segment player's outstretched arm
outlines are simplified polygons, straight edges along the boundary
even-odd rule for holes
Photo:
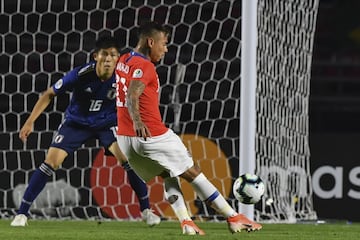
[[[30,115],[26,121],[21,129],[19,135],[19,137],[24,143],[29,135],[33,130],[33,125],[35,121],[39,116],[46,108],[50,103],[56,94],[55,93],[52,87],[50,87],[42,94],[36,103]]]

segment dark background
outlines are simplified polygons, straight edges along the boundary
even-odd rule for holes
[[[330,174],[324,174],[321,178],[320,184],[324,191],[332,191],[337,183],[341,183],[341,197],[333,197],[325,199],[314,190],[314,205],[319,217],[324,218],[346,219],[352,221],[360,221],[360,211],[358,207],[359,199],[355,199],[348,196],[349,190],[360,192],[360,173],[355,182],[348,179],[351,171],[355,172],[360,164],[359,152],[360,142],[360,42],[360,1],[350,0],[343,1],[339,0],[320,0],[320,7],[318,13],[317,26],[314,44],[314,48],[311,85],[310,108],[310,134],[311,168],[313,174],[321,167],[328,166],[340,169],[342,173],[336,177]]]
[[[314,46],[311,86],[311,93],[310,104],[311,110],[310,115],[311,133],[336,132],[360,132],[360,126],[359,122],[360,118],[360,83],[359,79],[360,73],[360,19],[359,15],[360,7],[360,1],[352,0],[341,1],[339,0],[320,0]]]

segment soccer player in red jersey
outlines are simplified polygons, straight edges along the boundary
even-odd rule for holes
[[[191,184],[200,199],[210,205],[227,219],[229,229],[232,233],[239,232],[243,229],[249,231],[262,229],[261,225],[248,219],[242,214],[238,214],[227,202],[215,187],[200,170],[199,166],[195,165],[193,160],[180,138],[170,129],[166,127],[162,121],[159,106],[159,91],[160,87],[159,80],[154,63],[158,62],[163,58],[167,51],[169,32],[165,27],[155,22],[149,22],[140,26],[137,45],[134,50],[120,56],[116,69],[117,93],[117,110],[118,132],[117,141],[128,158],[130,164],[140,177],[147,181],[156,176],[160,176],[164,179],[165,195],[181,224],[183,234],[191,235],[195,234],[204,235],[204,231],[197,226],[189,216],[179,184],[178,177],[182,177]]]

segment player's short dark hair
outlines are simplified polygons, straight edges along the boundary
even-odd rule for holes
[[[148,37],[153,36],[154,33],[157,32],[163,32],[165,35],[170,36],[170,30],[165,26],[158,23],[154,21],[145,21],[139,26],[138,31],[138,39],[140,39],[144,37]]]
[[[104,36],[102,37],[101,37],[96,41],[95,46],[94,52],[98,52],[101,49],[105,49],[113,47],[117,49],[120,53],[120,47],[118,42],[114,37],[108,36]]]

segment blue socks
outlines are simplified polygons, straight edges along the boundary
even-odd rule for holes
[[[146,183],[137,175],[131,167],[128,162],[121,164],[125,171],[126,170],[129,182],[131,186],[135,192],[138,198],[139,203],[141,212],[146,209],[150,208],[148,192]]]
[[[44,188],[46,184],[49,177],[54,173],[54,169],[49,165],[43,162],[40,167],[34,172],[30,179],[29,184],[26,189],[22,200],[19,208],[16,214],[23,214],[28,215],[28,213],[32,203]],[[150,208],[148,192],[146,183],[138,176],[130,166],[128,162],[122,165],[125,170],[126,170],[128,177],[129,182],[131,186],[137,195],[140,206],[140,210],[142,211]]]
[[[30,179],[28,187],[27,187],[20,205],[19,209],[17,213],[19,214],[23,214],[28,215],[28,213],[32,203],[39,194],[44,188],[46,184],[49,177],[54,173],[54,169],[49,165],[45,163],[42,163],[40,167],[34,172]]]

